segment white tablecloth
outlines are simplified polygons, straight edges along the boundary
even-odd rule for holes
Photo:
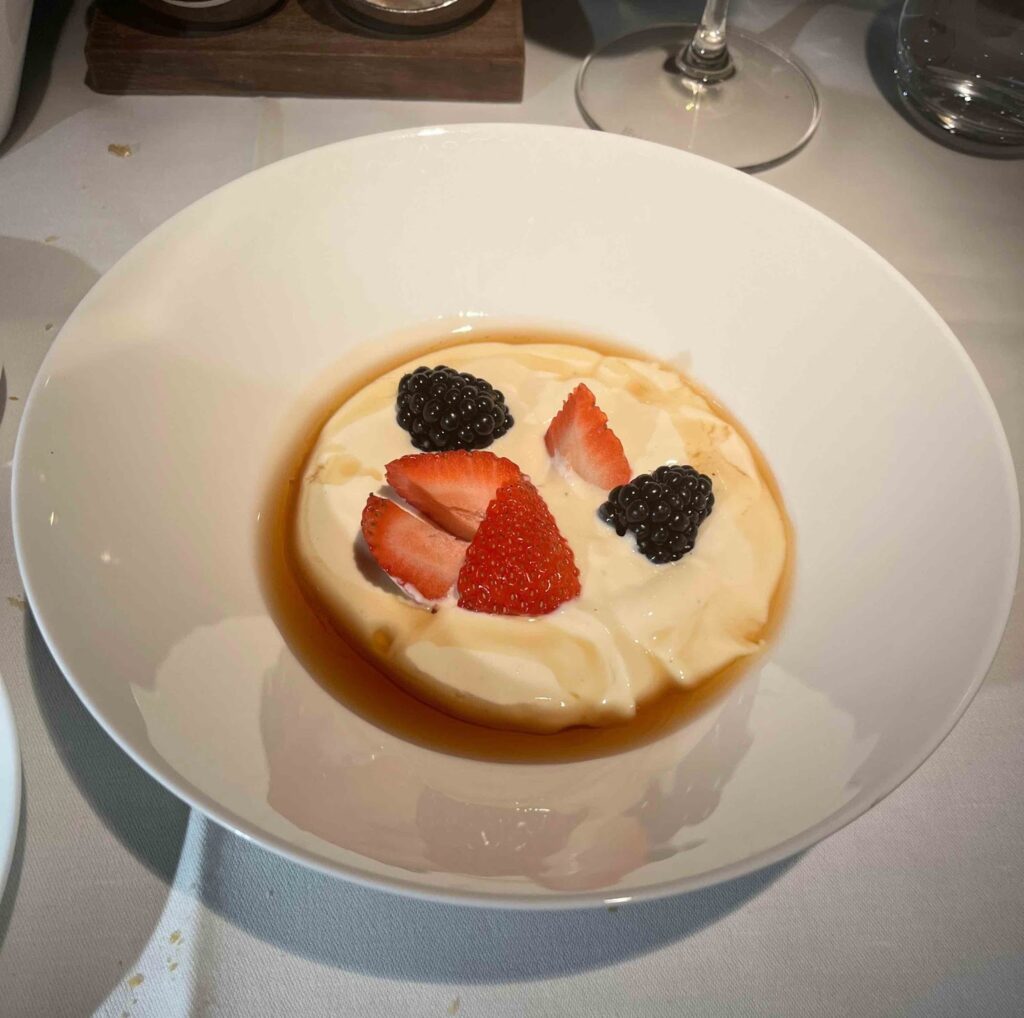
[[[103,271],[161,221],[220,184],[279,157],[342,138],[419,123],[498,119],[582,124],[573,99],[573,77],[591,38],[577,0],[528,0],[530,38],[525,102],[508,106],[283,99],[117,98],[94,95],[83,84],[84,9],[73,8],[58,36],[56,15],[36,27],[19,117],[0,157],[0,350],[9,392],[0,432],[0,669],[12,696],[24,757],[24,816],[12,875],[0,906],[0,1016],[402,1016],[820,1015],[1007,1016],[1024,1013],[1024,604],[1019,598],[998,657],[977,699],[947,741],[906,784],[864,817],[811,851],[749,878],[674,900],[587,912],[524,914],[426,904],[358,888],[302,870],[221,830],[177,801],[132,764],[79,705],[47,651],[22,598],[9,522],[10,462],[24,399],[44,353],[67,315]],[[817,78],[823,97],[821,128],[802,154],[761,176],[844,224],[894,263],[931,301],[960,337],[993,394],[1019,463],[1024,449],[1024,162],[977,159],[942,148],[913,129],[890,103],[891,9],[867,0],[830,3],[760,0],[737,6],[734,20],[802,56]],[[600,37],[644,20],[663,22],[688,5],[667,0],[589,0],[590,23]],[[130,159],[109,154],[109,143],[132,146]]]

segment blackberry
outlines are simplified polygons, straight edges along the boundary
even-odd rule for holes
[[[651,474],[640,474],[628,483],[614,488],[598,511],[600,518],[615,529],[619,537],[631,532],[635,535],[638,550],[654,563],[661,564],[676,561],[693,549],[700,524],[708,517],[714,505],[711,479],[688,465],[662,465]]]
[[[422,451],[431,451],[485,448],[513,427],[514,421],[505,404],[504,395],[489,383],[466,372],[459,373],[443,364],[434,368],[421,366],[403,377],[399,383],[396,410],[398,424],[410,434],[413,446]]]

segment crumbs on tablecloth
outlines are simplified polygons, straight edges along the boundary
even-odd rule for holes
[[[25,611],[27,604],[25,598],[18,596],[7,596],[7,602],[11,607],[21,611]]]
[[[177,944],[183,941],[183,936],[180,930],[176,930],[172,932],[169,938],[169,942],[173,944]]]
[[[131,989],[135,989],[143,983],[145,978],[142,973],[137,973],[128,979],[127,984]]]
[[[449,1015],[456,1015],[459,1011],[461,1007],[461,997],[457,996],[451,1003],[448,1008]]]
[[[109,143],[106,150],[111,154],[120,158],[128,158],[132,156],[133,152],[132,146],[127,144],[123,144]]]

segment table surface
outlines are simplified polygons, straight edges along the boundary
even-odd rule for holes
[[[545,914],[479,910],[400,899],[305,871],[231,835],[184,806],[131,763],[89,716],[64,681],[27,610],[14,557],[8,495],[14,442],[24,400],[48,346],[75,305],[109,266],[156,225],[210,190],[268,162],[324,143],[386,129],[439,122],[509,120],[583,125],[572,96],[575,71],[594,39],[693,12],[684,0],[527,0],[528,56],[524,103],[506,106],[335,100],[113,97],[94,95],[83,85],[84,6],[37,0],[47,13],[34,24],[19,113],[0,154],[0,348],[8,392],[0,432],[0,669],[12,697],[24,762],[24,805],[14,866],[0,905],[0,1015],[21,1016],[454,1015],[707,1015],[1008,1016],[1024,1009],[1024,600],[1018,597],[1001,649],[973,705],[944,744],[912,778],[864,817],[804,854],[752,876],[691,895],[608,910]],[[802,57],[820,85],[822,126],[803,152],[760,176],[831,216],[883,254],[923,292],[962,340],[996,401],[1018,465],[1024,452],[1024,162],[981,159],[951,151],[920,134],[898,113],[891,83],[894,6],[868,1],[759,0],[735,5],[734,21]],[[132,146],[130,159],[107,152],[109,144]]]

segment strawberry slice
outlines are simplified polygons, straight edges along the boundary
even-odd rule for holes
[[[394,502],[371,494],[362,513],[361,529],[372,555],[384,571],[399,585],[426,600],[439,600],[447,594],[456,582],[466,554],[467,544],[403,509]]]
[[[466,553],[465,561],[458,576],[459,606],[472,611],[509,615],[545,615],[580,594],[579,572],[570,546],[558,529],[556,522],[542,497],[527,479],[522,478],[499,489]]]
[[[489,505],[500,487],[521,477],[521,472],[515,463],[490,452],[458,450],[405,456],[386,465],[386,479],[393,489],[410,504],[453,535],[469,540],[474,536]]]
[[[551,457],[559,457],[583,479],[606,490],[629,482],[632,473],[621,442],[608,425],[607,415],[597,406],[594,393],[582,382],[572,391],[559,412],[552,420],[545,435],[545,445]]]

